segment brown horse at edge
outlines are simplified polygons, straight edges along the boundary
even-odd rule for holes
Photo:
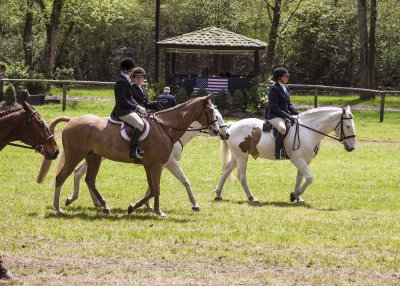
[[[61,188],[66,179],[84,158],[87,163],[87,172],[85,180],[88,186],[97,198],[106,213],[109,209],[96,187],[95,183],[102,158],[120,162],[133,163],[128,155],[129,143],[121,138],[119,125],[110,123],[106,118],[90,115],[86,115],[77,118],[59,117],[54,119],[50,127],[53,131],[58,122],[68,122],[62,133],[63,155],[60,160],[55,181],[55,190],[53,206],[57,212],[62,212],[59,202]],[[166,216],[159,208],[160,180],[163,164],[167,162],[174,145],[187,130],[195,120],[203,126],[207,126],[210,132],[218,134],[219,128],[216,122],[210,95],[209,96],[192,99],[173,108],[158,112],[152,116],[146,118],[150,128],[149,135],[138,144],[144,152],[144,157],[139,163],[144,166],[150,191],[144,198],[128,207],[128,213],[132,212],[154,196],[154,211],[161,216]],[[38,183],[42,182],[48,171],[51,161],[44,159],[37,178]]]

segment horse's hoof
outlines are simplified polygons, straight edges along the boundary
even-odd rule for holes
[[[155,213],[159,215],[159,216],[164,218],[164,217],[168,216],[160,210],[155,212]]]
[[[298,199],[295,197],[294,192],[293,192],[291,193],[290,194],[290,202],[293,202]]]
[[[198,206],[194,207],[192,207],[192,210],[198,212],[200,211],[200,207]]]
[[[213,200],[218,201],[222,201],[222,197],[215,197],[215,199]]]
[[[299,196],[297,200],[298,203],[304,203],[304,200]]]
[[[257,198],[253,197],[249,197],[248,200],[255,203],[259,203],[260,202]]]
[[[106,207],[102,209],[102,212],[105,214],[110,214],[110,208],[108,207]]]
[[[0,266],[0,281],[1,279],[8,280],[12,280],[13,278],[10,272],[10,271],[7,270],[3,268],[3,270]]]
[[[135,210],[135,206],[131,204],[131,206],[130,204],[127,211],[129,215],[130,214]]]
[[[63,209],[59,208],[61,209],[56,210],[56,214],[59,215],[65,214],[64,213]]]
[[[72,202],[71,198],[67,198],[65,204],[65,206],[69,206]]]

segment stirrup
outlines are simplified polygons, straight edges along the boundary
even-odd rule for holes
[[[286,154],[282,149],[280,150],[279,151],[275,153],[275,156],[276,160],[285,160],[286,158]]]
[[[134,160],[137,159],[143,159],[144,152],[142,151],[137,147],[135,149],[130,151],[129,153],[129,157]]]

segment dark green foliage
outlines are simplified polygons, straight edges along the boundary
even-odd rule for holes
[[[192,96],[193,97],[201,97],[206,96],[208,95],[208,91],[207,93],[206,89],[202,88],[200,88],[197,93],[193,93]]]
[[[159,81],[154,83],[154,91],[156,95],[157,96],[163,93],[163,90],[166,85],[165,84],[165,80],[162,79],[160,80]]]
[[[245,98],[243,92],[240,90],[235,90],[232,99],[232,104],[234,108],[244,108],[245,106]]]
[[[26,82],[25,85],[26,89],[28,89],[29,93],[30,94],[34,95],[43,94],[48,90],[48,86],[46,83],[42,82]],[[28,73],[28,78],[37,79],[45,79],[45,77],[43,73],[33,71]]]
[[[188,100],[188,96],[185,88],[181,87],[178,91],[175,96],[176,96],[176,100],[178,104],[182,103]]]
[[[55,69],[54,78],[58,80],[73,80],[74,78],[74,70],[75,69],[71,68],[60,67]]]
[[[15,88],[13,84],[9,84],[6,89],[4,94],[4,98],[7,105],[11,105],[15,103],[16,101],[16,92]]]
[[[229,93],[223,90],[222,90],[216,94],[212,97],[214,103],[217,107],[218,108],[222,110],[223,109],[227,109],[231,107],[232,103],[231,97]]]

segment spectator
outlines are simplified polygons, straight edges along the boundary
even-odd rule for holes
[[[176,97],[171,94],[170,93],[170,89],[169,87],[165,87],[164,89],[164,93],[158,96],[157,99],[159,103],[159,107],[161,111],[162,110],[174,107],[177,103],[176,102]]]

